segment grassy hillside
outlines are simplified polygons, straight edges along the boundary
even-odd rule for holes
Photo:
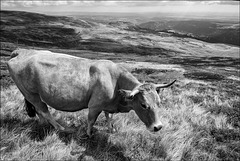
[[[25,45],[35,47],[60,48],[70,49],[87,50],[108,52],[127,53],[147,54],[146,51],[150,54],[166,53],[164,48],[156,48],[152,51],[151,47],[138,45],[124,44],[114,39],[103,37],[94,32],[94,30],[103,33],[108,32],[109,28],[101,24],[94,22],[77,19],[69,17],[57,17],[34,13],[11,11],[1,11],[1,30],[0,42],[9,42],[21,45]],[[83,38],[87,35],[88,38]]]
[[[186,161],[207,160],[212,161],[219,160],[226,161],[239,160],[240,156],[240,103],[239,48],[221,44],[214,45],[190,39],[186,39],[126,30],[123,28],[119,28],[114,22],[115,27],[66,17],[58,17],[28,13],[16,12],[1,12],[1,21],[5,22],[1,31],[10,33],[1,36],[1,48],[0,53],[1,67],[1,79],[0,142],[0,160],[115,160],[168,160],[175,161],[179,160]],[[12,51],[20,47],[50,50],[54,52],[63,53],[91,59],[109,59],[124,66],[141,81],[161,83],[176,79],[178,80],[172,87],[162,90],[159,95],[161,100],[161,110],[159,114],[164,126],[162,130],[157,133],[150,133],[133,111],[126,114],[115,114],[113,119],[116,132],[110,134],[107,130],[107,125],[104,114],[100,115],[94,127],[94,137],[89,139],[86,134],[88,109],[70,113],[56,111],[50,107],[51,113],[58,122],[70,126],[77,126],[77,131],[72,134],[57,131],[48,124],[39,124],[38,118],[29,118],[25,110],[23,97],[9,76],[6,65]],[[75,46],[67,41],[76,38],[82,46]],[[18,43],[12,38],[12,34],[18,37]],[[59,44],[60,41],[65,41],[66,45]],[[34,19],[38,19],[34,26]],[[20,23],[24,23],[21,30]],[[19,38],[26,39],[26,41],[19,40]]]
[[[58,49],[57,52],[66,52],[74,55],[91,58],[98,56],[98,58],[106,58],[118,62],[126,67],[141,81],[162,82],[177,78],[178,82],[172,87],[161,91],[160,96],[162,105],[160,114],[161,120],[164,124],[164,128],[159,133],[153,134],[147,131],[142,123],[133,111],[127,114],[116,114],[114,117],[114,125],[116,132],[112,134],[107,132],[107,125],[103,113],[98,119],[95,126],[95,136],[91,139],[86,138],[87,120],[87,116],[88,110],[71,113],[61,112],[51,109],[51,113],[59,122],[67,124],[69,126],[76,126],[78,130],[72,134],[60,133],[56,131],[48,124],[40,125],[36,119],[32,119],[28,117],[25,110],[22,96],[14,84],[6,87],[1,90],[1,138],[0,142],[1,152],[1,160],[12,159],[29,160],[121,160],[193,160],[237,160],[240,156],[240,141],[239,129],[240,125],[239,92],[238,81],[229,83],[226,73],[217,74],[212,72],[197,74],[201,72],[201,68],[193,70],[193,65],[189,64],[186,66],[157,63],[155,57],[149,58],[133,55],[122,55],[90,52],[90,51],[81,52],[70,50],[62,50]],[[146,59],[147,62],[138,62]],[[135,59],[137,62],[128,61]]]
[[[1,147],[1,160],[11,159],[30,160],[75,160],[79,159],[92,160],[192,160],[235,160],[239,159],[240,142],[239,119],[239,96],[231,97],[227,94],[204,86],[194,82],[188,83],[180,81],[172,88],[163,90],[160,94],[162,104],[160,116],[165,126],[159,133],[153,134],[147,131],[142,123],[133,112],[126,114],[116,114],[114,118],[114,125],[117,131],[112,134],[107,132],[107,127],[104,115],[100,115],[96,124],[95,134],[93,139],[86,138],[87,118],[87,110],[73,113],[66,113],[53,110],[51,111],[53,115],[58,121],[67,123],[78,127],[78,131],[73,134],[59,133],[53,129],[50,125],[41,125],[34,119],[29,119],[23,106],[23,97],[15,86],[11,86],[7,89],[1,91],[1,139],[0,143]]]
[[[0,41],[5,42],[9,42],[28,45],[32,46],[53,47],[60,47],[67,48],[76,46],[79,39],[74,29],[66,26],[67,25],[74,27],[88,27],[86,24],[80,21],[75,21],[74,19],[66,17],[57,17],[40,14],[24,12],[1,11],[1,37]]]

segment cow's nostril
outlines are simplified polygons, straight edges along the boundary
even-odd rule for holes
[[[161,125],[157,126],[154,126],[154,132],[160,131],[159,130],[163,127]]]

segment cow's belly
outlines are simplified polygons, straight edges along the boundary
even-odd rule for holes
[[[87,103],[83,101],[73,100],[62,100],[58,98],[54,98],[50,100],[49,99],[45,100],[42,101],[44,102],[50,106],[51,107],[57,110],[71,112],[73,112],[81,110],[87,108]]]
[[[38,93],[39,93],[43,101],[49,105],[50,106],[58,110],[65,111],[75,111],[87,108],[90,94],[89,89],[91,88],[89,84],[90,80],[89,76],[85,74],[84,76],[79,75],[79,73],[75,73],[75,75],[64,75],[62,74],[60,75],[56,73],[49,75],[45,75],[45,77],[40,77],[43,79],[40,79]]]
[[[87,108],[88,104],[88,95],[86,91],[78,88],[64,89],[64,86],[63,88],[52,90],[54,89],[39,92],[39,94],[43,102],[44,102],[53,108],[57,109],[55,110],[74,112],[72,111],[77,111],[82,109]]]

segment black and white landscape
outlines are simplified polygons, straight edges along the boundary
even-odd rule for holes
[[[0,37],[1,45],[1,95],[0,126],[1,130],[0,145],[0,160],[138,160],[240,160],[240,77],[239,72],[240,68],[239,7],[239,1],[177,1],[173,2],[165,1],[151,1],[147,2],[137,1],[110,1],[61,1],[51,2],[45,1],[28,1],[29,3],[22,1],[1,1],[1,33]],[[164,128],[157,133],[149,132],[133,111],[126,114],[116,114],[113,118],[115,132],[110,134],[107,130],[107,125],[104,114],[100,115],[95,125],[94,137],[90,139],[86,137],[87,119],[88,110],[71,113],[61,112],[51,109],[52,114],[58,122],[64,122],[71,126],[76,126],[78,130],[74,134],[60,133],[48,124],[40,125],[37,118],[29,118],[25,110],[23,97],[10,77],[5,63],[10,59],[11,52],[17,48],[21,48],[52,51],[92,59],[108,59],[125,67],[142,82],[164,83],[176,79],[177,81],[173,86],[160,92],[161,104],[161,120],[164,124]],[[189,12],[184,12],[184,6],[188,8]]]

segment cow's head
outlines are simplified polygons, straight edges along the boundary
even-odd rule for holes
[[[121,90],[121,92],[125,97],[128,105],[132,107],[132,108],[143,122],[144,122],[146,126],[151,132],[155,132],[159,131],[162,127],[163,126],[159,119],[158,114],[159,109],[160,105],[160,99],[158,93],[161,88],[165,88],[171,86],[176,80],[169,84],[160,84],[146,83],[139,86],[132,90]]]

